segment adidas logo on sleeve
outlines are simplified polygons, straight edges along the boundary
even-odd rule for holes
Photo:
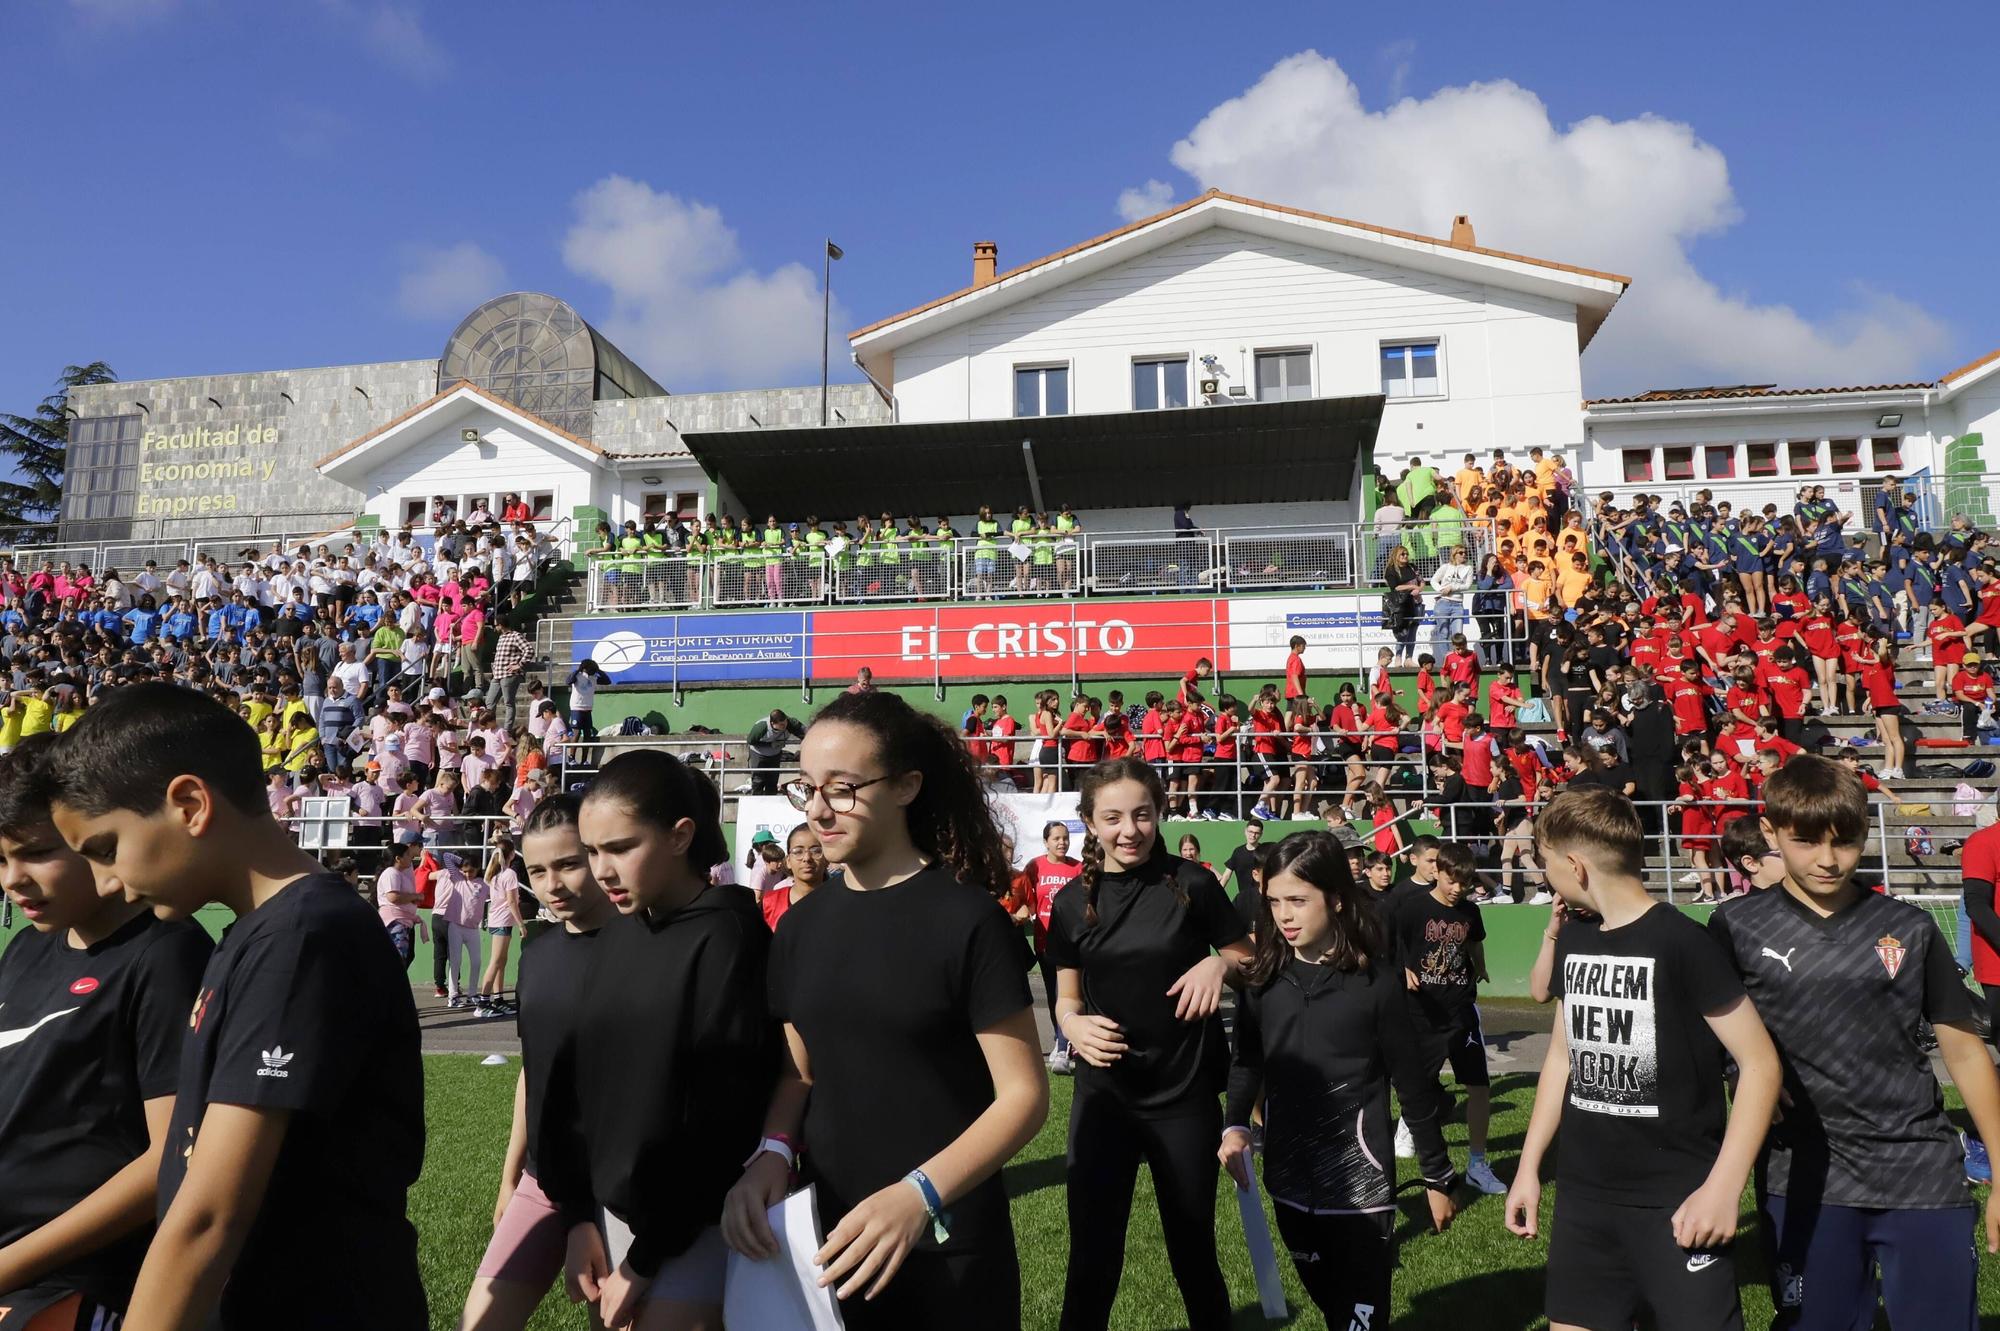
[[[295,1054],[283,1050],[281,1045],[261,1052],[261,1058],[264,1066],[258,1069],[256,1075],[263,1077],[285,1078],[289,1075],[285,1068],[292,1060]]]

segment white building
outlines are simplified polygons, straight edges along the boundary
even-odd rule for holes
[[[906,425],[1226,406],[1242,402],[1385,395],[1373,456],[1387,470],[1416,455],[1439,459],[1540,445],[1574,450],[1583,443],[1580,355],[1628,285],[1625,277],[1478,247],[1468,218],[1455,219],[1449,239],[1415,235],[1211,191],[1187,203],[1003,273],[991,241],[974,246],[973,285],[850,334],[855,360],[894,401],[896,419]],[[1166,513],[1151,510],[1131,516],[1158,527]],[[1303,520],[1344,516],[1321,508]],[[1283,520],[1263,505],[1258,521]]]
[[[1683,498],[1705,487],[1740,504],[1775,502],[1787,509],[1801,485],[1822,484],[1847,507],[1866,502],[1882,478],[1910,477],[1938,523],[1959,510],[1985,520],[1997,507],[1988,498],[1989,476],[2000,466],[2000,350],[1930,381],[1847,387],[1781,389],[1767,384],[1664,390],[1584,403],[1581,479],[1589,493],[1650,493]]]

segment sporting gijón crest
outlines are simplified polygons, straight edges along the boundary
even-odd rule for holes
[[[1875,950],[1891,980],[1896,977],[1903,963],[1907,949],[1897,938],[1891,935],[1885,935],[1876,942]]]

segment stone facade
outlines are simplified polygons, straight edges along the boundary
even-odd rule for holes
[[[414,360],[353,366],[123,382],[83,387],[72,391],[73,438],[93,433],[86,423],[102,418],[131,417],[118,438],[139,437],[137,452],[106,481],[113,493],[130,496],[108,518],[93,514],[87,524],[77,508],[79,458],[71,458],[64,527],[100,528],[129,518],[131,538],[190,535],[222,528],[274,531],[310,527],[314,521],[351,519],[362,507],[363,495],[345,484],[318,475],[316,461],[432,397],[438,391],[436,360]]]
[[[816,386],[683,394],[664,397],[601,401],[596,404],[593,441],[612,454],[678,457],[689,455],[679,436],[685,433],[803,427],[819,423],[820,389]],[[886,424],[892,420],[891,410],[870,384],[832,384],[827,392],[829,425]]]

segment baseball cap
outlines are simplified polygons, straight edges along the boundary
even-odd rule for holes
[[[1962,659],[1963,664],[1978,664],[1982,662],[1983,658],[1978,652],[1967,652]]]
[[[432,701],[443,700],[447,698],[447,693],[442,687],[433,687],[428,691],[427,698]]]
[[[766,844],[775,844],[776,840],[775,835],[767,828],[761,828],[752,836],[751,845],[756,846]]]

